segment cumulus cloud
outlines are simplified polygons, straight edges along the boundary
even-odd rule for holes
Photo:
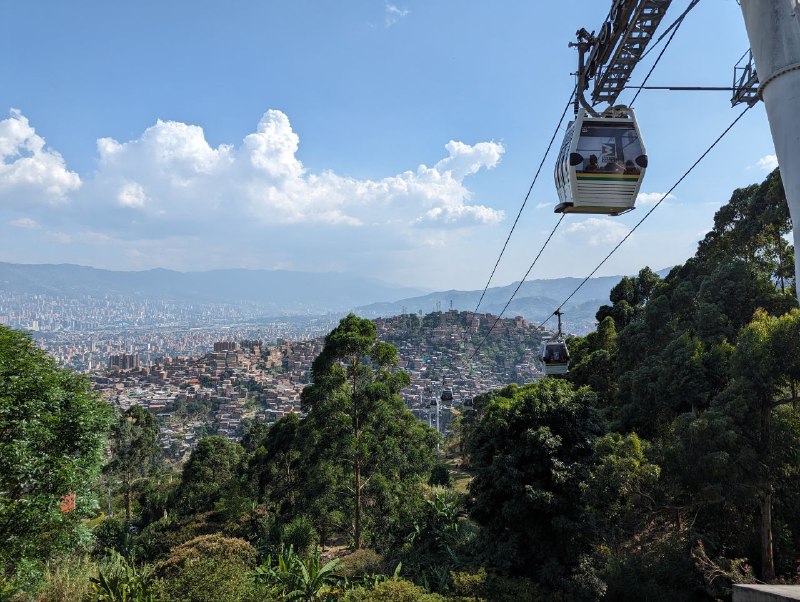
[[[0,177],[0,220],[7,230],[0,235],[36,240],[38,258],[45,258],[45,248],[57,259],[108,267],[171,267],[179,269],[240,266],[261,267],[283,266],[288,269],[385,271],[392,262],[394,270],[413,270],[432,248],[455,250],[475,236],[474,228],[500,223],[505,213],[491,206],[491,199],[474,199],[468,184],[480,171],[497,168],[505,152],[502,144],[491,141],[471,143],[453,140],[446,143],[438,160],[383,177],[354,178],[328,170],[308,170],[299,157],[301,141],[285,113],[273,109],[264,114],[253,131],[235,144],[210,145],[201,126],[160,120],[131,140],[97,139],[97,168],[82,178],[68,170],[60,155],[47,147],[20,112],[5,122],[0,149],[6,161],[0,168],[8,170],[13,161],[32,158],[53,168],[49,179],[42,176],[24,204],[2,192],[10,187],[8,177]]]
[[[385,8],[385,27],[388,28],[395,24],[400,19],[408,15],[410,11],[405,8],[400,8],[395,5],[386,3]]]
[[[107,203],[112,198],[116,207],[139,214],[139,226],[150,228],[159,223],[168,224],[171,229],[190,229],[198,222],[224,223],[233,220],[253,220],[270,225],[312,223],[351,227],[396,224],[454,227],[496,223],[503,218],[503,213],[481,204],[470,204],[471,195],[463,180],[481,170],[497,167],[505,149],[497,142],[481,142],[471,145],[457,140],[445,144],[446,156],[431,167],[420,165],[417,169],[375,180],[362,180],[341,176],[331,171],[310,174],[297,156],[300,140],[282,111],[270,110],[260,120],[255,132],[247,135],[238,147],[230,145],[209,146],[201,127],[160,120],[135,140],[123,143],[106,137],[98,141],[99,166],[96,178],[87,184],[84,196],[95,204]]]
[[[773,154],[768,154],[761,158],[756,162],[756,167],[765,171],[772,171],[778,167],[778,163],[777,156]]]
[[[585,242],[591,246],[607,245],[617,243],[623,239],[628,232],[628,228],[619,222],[608,218],[588,218],[581,221],[569,224],[563,231],[562,238],[565,236],[578,236]]]
[[[9,221],[9,224],[15,227],[25,229],[37,229],[41,226],[34,220],[30,218],[24,217]]]
[[[58,204],[67,200],[67,195],[80,187],[81,181],[77,174],[68,170],[62,156],[57,152],[46,147],[45,139],[37,134],[25,116],[18,110],[12,108],[9,118],[0,121],[0,207],[5,206],[22,207],[31,203]]]
[[[659,201],[664,197],[664,193],[660,192],[640,192],[637,196],[636,202],[645,205],[651,204],[655,203]],[[669,193],[663,201],[675,200],[676,199],[675,195]]]

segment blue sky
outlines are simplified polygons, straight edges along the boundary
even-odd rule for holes
[[[392,282],[438,289],[483,287],[573,84],[576,55],[567,45],[578,28],[599,29],[611,3],[592,0],[553,3],[522,1],[297,2],[213,1],[65,2],[50,0],[7,4],[0,43],[0,217],[0,260],[26,263],[69,262],[115,269],[171,268],[185,270],[237,267],[356,271]],[[633,273],[645,264],[660,269],[687,259],[734,188],[764,179],[774,154],[764,108],[758,104],[598,274]],[[725,93],[645,92],[635,102],[651,165],[642,189],[651,198],[667,189],[736,115]],[[729,86],[733,65],[749,46],[736,0],[703,0],[687,19],[650,80],[651,85]],[[585,276],[649,207],[643,202],[635,212],[616,218],[568,216],[531,277]],[[520,279],[555,222],[551,156],[547,162],[494,280],[499,286]],[[689,0],[674,0],[665,24],[679,15]],[[634,83],[645,75],[656,52],[634,72]]]

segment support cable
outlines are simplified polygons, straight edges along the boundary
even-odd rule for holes
[[[498,266],[501,260],[522,213],[524,209],[548,155],[557,136],[567,112],[572,103],[577,87],[573,90],[550,140],[526,195],[504,243],[494,266],[479,299],[474,311],[477,312],[482,302]]]
[[[668,28],[659,38],[656,44],[671,30],[671,34],[645,77],[641,85],[628,106],[632,107],[639,95],[643,86],[645,86],[650,77],[669,46],[683,21],[686,15],[698,4],[699,0],[692,0],[689,5],[684,11]],[[641,61],[648,54],[648,50],[639,60]],[[651,50],[656,46],[652,46]]]
[[[558,307],[559,309],[565,305],[607,261],[636,230],[699,164],[711,151],[728,133],[751,107],[747,106],[731,123],[687,170],[683,174],[673,185],[626,235],[573,291]],[[556,314],[553,312],[539,325],[542,327]]]
[[[566,214],[562,213],[560,218],[551,232],[523,277],[500,313],[495,319],[492,325],[487,333],[476,347],[470,359],[471,360],[477,355],[478,351],[486,341],[505,312],[526,280],[528,276],[537,262],[541,255],[563,220]]]

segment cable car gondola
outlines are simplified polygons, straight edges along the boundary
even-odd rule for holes
[[[451,389],[444,389],[441,394],[440,398],[442,402],[452,402],[453,400],[453,394]]]
[[[561,375],[566,374],[569,370],[569,352],[566,344],[563,339],[561,324],[561,312],[558,308],[555,313],[558,318],[558,331],[555,337],[542,343],[540,355],[544,370],[545,376]]]
[[[633,209],[648,164],[648,160],[633,110],[623,106],[616,106],[597,116],[591,115],[584,106],[579,108],[574,121],[569,124],[555,167],[555,180],[560,203],[555,208],[555,213],[601,214],[615,216],[625,213]]]

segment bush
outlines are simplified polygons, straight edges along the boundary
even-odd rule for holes
[[[137,602],[155,602],[151,586],[152,567],[148,566],[138,568],[116,552],[112,552],[98,567],[97,576],[90,579],[91,585],[91,600],[114,602],[118,601]]]
[[[295,518],[283,528],[281,540],[284,546],[293,548],[298,555],[302,557],[309,556],[317,547],[319,543],[319,536],[311,520],[303,515]]]
[[[437,594],[431,594],[409,581],[397,579],[382,582],[371,588],[357,588],[346,593],[344,602],[445,602],[445,598]]]
[[[121,554],[126,555],[130,550],[132,539],[131,534],[124,520],[114,517],[109,517],[104,520],[94,529],[93,533],[95,537],[95,552],[103,556],[107,550],[113,550]]]
[[[73,557],[67,557],[48,563],[43,583],[36,600],[40,602],[71,602],[82,599],[88,595],[90,587],[90,575],[94,574],[97,568],[95,564],[86,556],[81,555]]]
[[[159,596],[168,599],[189,599],[195,602],[217,602],[225,600],[249,600],[257,597],[257,591],[253,579],[253,571],[256,559],[256,551],[250,544],[240,539],[228,538],[215,534],[199,536],[172,549],[168,558],[156,565],[156,573],[160,579],[156,589]]]
[[[449,469],[447,465],[443,463],[437,463],[432,469],[428,484],[432,486],[444,486],[449,487],[452,485],[452,481]]]
[[[384,560],[382,556],[373,550],[365,548],[355,551],[348,555],[341,557],[338,571],[338,574],[349,579],[356,578],[379,573],[384,569]]]

